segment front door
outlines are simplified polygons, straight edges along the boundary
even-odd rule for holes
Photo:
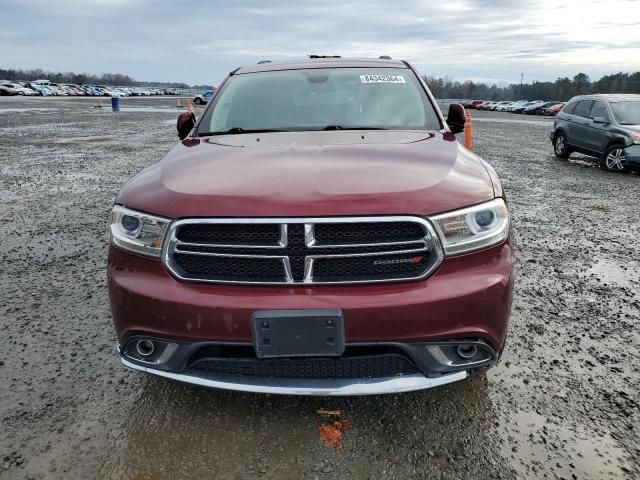
[[[581,149],[586,149],[590,150],[589,145],[590,145],[589,138],[592,134],[591,129],[592,121],[589,116],[594,100],[581,100],[575,108],[570,120],[571,124],[569,129],[568,142],[572,145]]]
[[[608,143],[608,130],[610,126],[610,115],[604,102],[596,100],[593,105],[589,116],[590,122],[588,129],[588,134],[586,137],[586,147],[595,152],[603,153]],[[607,123],[597,123],[592,120],[597,117],[604,118]]]

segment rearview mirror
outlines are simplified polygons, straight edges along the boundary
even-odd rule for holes
[[[595,117],[591,120],[593,120],[593,123],[600,124],[604,124],[609,123],[609,120],[607,118],[603,117]]]
[[[177,128],[179,139],[182,140],[186,138],[193,128],[195,126],[196,120],[195,114],[192,112],[183,112],[178,116],[177,123]]]
[[[452,103],[449,107],[448,115],[446,120],[449,127],[452,133],[456,134],[464,131],[465,121],[465,112],[464,108],[461,104],[457,103]]]

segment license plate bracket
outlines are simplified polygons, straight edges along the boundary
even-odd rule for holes
[[[340,356],[344,352],[345,344],[344,323],[341,309],[322,309],[320,310],[276,310],[255,312],[252,316],[252,327],[255,351],[258,358],[292,357],[309,356]]]

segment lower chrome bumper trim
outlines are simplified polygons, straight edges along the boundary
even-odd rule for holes
[[[228,380],[219,380],[200,377],[194,375],[173,373],[142,366],[133,363],[121,357],[121,361],[125,366],[151,374],[176,381],[205,387],[245,392],[288,395],[327,396],[372,395],[408,392],[436,387],[465,379],[468,375],[466,371],[462,371],[445,375],[435,378],[429,378],[420,374],[407,376],[371,379],[260,379],[245,378],[241,383]]]

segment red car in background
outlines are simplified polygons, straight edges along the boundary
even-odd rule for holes
[[[556,116],[562,109],[566,103],[560,103],[555,105],[554,105],[545,109],[544,111],[544,115],[547,116]]]
[[[483,110],[487,108],[490,105],[494,103],[495,102],[489,101],[484,101],[480,103],[476,105],[475,104],[475,109],[479,110]]]
[[[463,107],[467,109],[475,109],[480,105],[481,105],[486,102],[485,101],[479,100],[475,100],[473,101],[467,102],[463,104]]]
[[[232,71],[197,121],[192,113],[181,114],[177,123],[181,141],[166,157],[133,177],[121,190],[111,213],[108,265],[108,286],[120,357],[126,366],[164,378],[207,387],[266,393],[309,395],[356,395],[403,392],[448,384],[482,372],[496,363],[505,345],[513,282],[513,247],[509,214],[501,184],[493,168],[456,141],[454,134],[463,131],[466,116],[461,104],[451,104],[446,122],[425,83],[409,63],[384,59],[319,58],[289,63],[262,63]]]

